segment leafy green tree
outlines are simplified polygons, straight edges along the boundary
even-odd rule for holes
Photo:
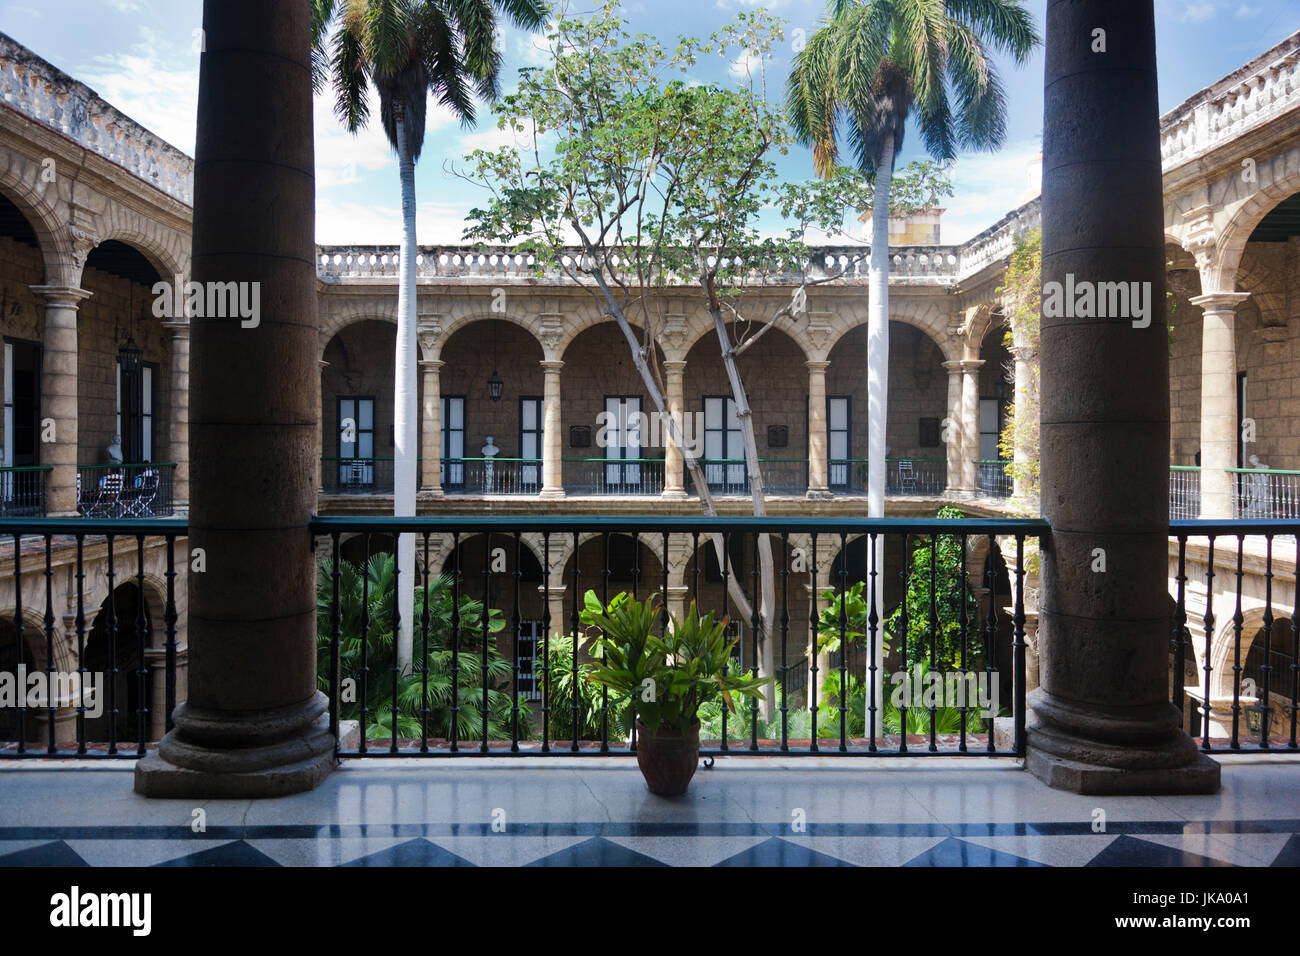
[[[737,360],[780,320],[807,314],[807,291],[839,277],[842,267],[811,266],[807,233],[842,234],[845,211],[866,204],[867,180],[855,170],[838,169],[824,179],[798,187],[780,182],[775,161],[793,142],[783,111],[766,100],[763,70],[781,26],[763,11],[751,11],[707,38],[682,38],[672,50],[650,35],[631,35],[613,0],[601,0],[591,15],[562,17],[547,34],[552,57],[546,66],[522,71],[517,91],[502,98],[494,109],[500,128],[514,134],[518,145],[471,153],[461,176],[487,190],[488,202],[471,212],[466,238],[501,243],[534,253],[538,271],[557,270],[593,295],[599,309],[617,322],[649,398],[682,456],[706,514],[717,513],[703,469],[683,437],[680,421],[667,416],[661,344],[669,327],[659,297],[665,287],[693,293],[712,321],[741,433],[753,514],[764,515],[767,505],[748,395]],[[738,616],[759,622],[759,673],[773,674],[772,628],[775,612],[775,566],[769,536],[760,536],[757,610],[734,577],[727,585]],[[696,83],[697,64],[705,56],[750,64],[734,85]],[[929,198],[947,188],[941,169],[917,169],[914,194]],[[778,210],[788,225],[775,236],[763,228],[759,217],[768,208]],[[793,287],[788,301],[746,293],[777,283]],[[770,692],[763,703],[769,714],[775,698]],[[721,563],[722,541],[712,536]]]
[[[403,227],[400,251],[395,366],[394,447],[394,513],[399,517],[415,515],[418,451],[416,287],[416,203],[414,170],[425,140],[427,102],[431,94],[465,124],[474,122],[474,95],[490,100],[497,97],[500,56],[496,46],[498,11],[526,30],[538,27],[547,13],[543,0],[312,0],[313,81],[317,94],[332,86],[336,99],[335,112],[348,131],[355,134],[370,121],[370,87],[377,91],[383,130],[398,159]],[[413,576],[403,576],[398,654],[402,667],[409,667],[412,657],[414,597]],[[414,535],[399,535],[398,546],[402,567],[415,567]]]
[[[459,601],[460,653],[453,655],[453,597],[450,576],[430,579],[426,605],[424,588],[416,588],[415,618],[417,631],[415,667],[399,676],[396,703],[397,733],[400,738],[420,738],[427,699],[429,736],[447,738],[452,736],[453,656],[457,657],[460,673],[458,739],[478,739],[482,731],[481,710],[484,700],[482,649],[482,603],[462,594]],[[356,562],[339,562],[340,718],[361,719],[362,637],[365,633],[365,704],[368,709],[366,733],[369,738],[391,737],[393,724],[394,610],[394,556],[382,553],[371,556],[365,571]],[[512,726],[511,663],[498,655],[495,638],[506,626],[498,608],[488,612],[487,702],[490,739],[509,739]],[[329,667],[335,622],[333,601],[334,579],[329,565],[318,570],[317,599],[318,637],[318,684],[329,694]],[[520,700],[521,737],[531,713],[525,701]],[[428,648],[424,647],[423,627],[426,607],[428,611]],[[350,702],[342,691],[344,681],[356,692]]]
[[[939,534],[932,543],[930,538],[915,539],[909,559],[904,600],[886,617],[885,630],[890,639],[897,640],[902,636],[904,608],[906,612],[906,653],[909,666],[919,662],[929,663],[931,635],[933,629],[935,654],[934,666],[941,671],[958,670],[962,664],[961,609],[964,601],[967,626],[966,641],[966,669],[973,669],[984,648],[980,629],[977,625],[979,611],[977,603],[962,574],[962,543],[958,536]],[[941,518],[962,518],[966,515],[958,509],[943,506],[935,516]],[[933,628],[931,618],[933,597],[935,620]]]
[[[883,517],[885,490],[885,443],[889,342],[888,232],[893,174],[909,115],[913,114],[927,153],[941,162],[955,159],[959,149],[996,150],[1006,137],[1006,96],[991,53],[1002,50],[1023,66],[1040,39],[1021,0],[829,0],[827,20],[797,55],[786,85],[788,113],[798,140],[812,146],[818,175],[837,176],[840,139],[845,140],[857,169],[874,175],[868,313],[868,401],[874,413],[868,444],[868,516]],[[884,580],[878,580],[876,600],[882,602]]]

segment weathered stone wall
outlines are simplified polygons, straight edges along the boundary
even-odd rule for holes
[[[489,434],[503,458],[520,457],[521,397],[541,398],[543,393],[542,347],[528,332],[514,323],[498,320],[473,322],[452,335],[443,347],[439,387],[443,396],[464,396],[466,400],[466,457],[478,458]],[[495,403],[489,399],[487,383],[495,367],[503,384],[501,399]]]
[[[807,459],[807,412],[808,374],[802,348],[784,333],[773,329],[740,355],[737,363],[752,411],[758,455],[762,459]],[[722,362],[716,333],[709,333],[688,351],[683,379],[684,407],[688,413],[704,413],[704,396],[731,396],[731,388]],[[769,428],[786,428],[787,443],[782,447],[770,443]]]
[[[395,325],[377,320],[368,320],[348,326],[331,340],[325,351],[326,366],[322,370],[322,457],[333,458],[339,454],[340,423],[338,401],[339,396],[374,397],[375,403],[374,458],[393,458],[394,357]]]
[[[78,320],[78,463],[95,464],[107,462],[106,448],[115,434],[115,415],[117,350],[129,332],[143,351],[141,362],[154,365],[154,461],[172,461],[169,444],[168,409],[171,390],[171,337],[152,313],[152,288],[87,266],[83,274],[82,287],[93,294],[80,304]],[[232,381],[237,380],[238,369],[231,369]],[[133,327],[129,317],[133,310],[135,318]]]
[[[943,356],[937,345],[921,329],[894,320],[890,325],[890,350],[888,395],[887,456],[891,459],[946,459],[944,446],[924,447],[920,444],[919,420],[924,417],[942,420],[951,414],[947,407],[948,374],[942,365]],[[832,349],[827,373],[827,395],[851,397],[851,457],[862,460],[867,456],[868,435],[866,354],[867,350],[867,329],[860,325],[845,335]]]

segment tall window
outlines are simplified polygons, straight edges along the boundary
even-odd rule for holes
[[[127,372],[118,363],[117,368],[117,432],[121,437],[121,447],[124,461],[128,463],[152,462],[154,457],[154,390],[157,377],[157,365],[142,363],[136,372]]]
[[[465,458],[465,396],[443,396],[441,400],[441,441],[442,483],[445,488],[455,489],[463,487],[465,482],[465,468],[463,459]]]
[[[40,388],[41,348],[40,344],[16,340],[6,340],[3,347],[4,372],[3,465],[7,467],[39,465]],[[0,472],[0,497],[6,513],[13,513],[16,505],[39,502],[39,477],[33,472]]]
[[[827,424],[829,469],[828,484],[831,489],[848,489],[851,478],[851,396],[830,396],[827,400]]]
[[[520,483],[525,491],[539,489],[541,484],[541,467],[538,463],[542,457],[543,441],[543,422],[542,397],[526,396],[520,398],[520,433],[519,456],[523,461],[520,466]]]
[[[344,485],[373,485],[375,480],[374,454],[375,410],[374,397],[350,396],[338,398],[339,446],[338,456],[339,482]]]
[[[998,440],[1001,422],[1001,400],[997,398],[981,398],[979,406],[979,426],[980,430],[979,445],[979,459],[987,461],[999,461]]]
[[[605,400],[606,421],[605,432],[605,484],[611,488],[637,489],[641,484],[641,443],[640,426],[641,398],[634,396],[607,396]]]
[[[747,485],[742,433],[734,400],[724,396],[704,396],[705,428],[705,478],[710,488],[726,490],[744,491]]]

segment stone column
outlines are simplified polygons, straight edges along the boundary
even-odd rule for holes
[[[539,496],[544,499],[557,499],[565,497],[563,482],[563,440],[561,418],[561,370],[565,364],[561,361],[548,359],[541,362],[544,374],[543,415],[543,461],[542,470],[543,486]]]
[[[316,484],[318,497],[324,490],[324,475],[325,471],[324,460],[326,456],[332,456],[333,452],[327,448],[324,438],[325,420],[326,414],[323,404],[317,417],[315,438],[316,454]],[[319,369],[321,376],[330,363],[322,358],[318,362]],[[335,467],[334,475],[337,475],[337,463],[333,463]]]
[[[175,464],[172,493],[175,513],[179,515],[187,514],[189,505],[189,463],[190,327],[188,321],[174,320],[162,323],[171,336],[171,386],[169,398],[169,457]]]
[[[276,796],[312,789],[336,763],[326,697],[316,689],[315,561],[307,526],[315,506],[316,432],[320,411],[319,338],[316,297],[310,10],[299,0],[205,0],[197,121],[192,273],[194,282],[255,282],[260,304],[259,322],[246,328],[238,317],[197,319],[193,325],[190,544],[206,552],[206,571],[188,575],[190,668],[188,699],[174,711],[175,728],[135,768],[135,790],[146,796],[195,799]]]
[[[809,377],[808,422],[808,485],[806,496],[811,499],[827,499],[832,497],[828,483],[828,437],[826,371],[830,363],[826,361],[806,361]]]
[[[1031,364],[1037,359],[1036,350],[1028,346],[1018,346],[1011,349],[1014,360],[1014,374],[1015,414],[1017,422],[1017,431],[1013,452],[1016,476],[1013,480],[1013,498],[1023,506],[1030,505],[1031,485],[1023,476],[1034,451],[1033,443],[1026,440],[1026,415],[1035,414],[1038,405]]]
[[[425,359],[418,362],[423,371],[422,424],[422,473],[420,479],[420,494],[441,498],[444,492],[441,483],[441,415],[440,370],[444,364],[441,360]]]
[[[1191,303],[1203,309],[1203,334],[1201,378],[1200,473],[1200,518],[1230,519],[1234,516],[1232,475],[1227,469],[1237,467],[1237,450],[1240,440],[1237,412],[1237,365],[1235,345],[1235,309],[1249,297],[1249,293],[1213,293],[1191,298]]]
[[[53,467],[47,478],[46,513],[53,517],[77,516],[78,432],[78,352],[77,318],[80,301],[90,296],[90,292],[71,286],[31,286],[32,291],[44,301],[44,325],[40,393],[41,406],[40,463]],[[53,425],[53,441],[46,442],[48,425]]]
[[[948,372],[947,418],[941,424],[941,437],[945,438],[946,460],[946,482],[945,497],[954,498],[961,497],[962,481],[962,465],[964,438],[961,427],[962,417],[962,363],[958,361],[946,361],[941,364]]]
[[[549,634],[570,634],[569,620],[564,616],[566,588],[566,583],[556,581],[556,576],[552,575],[549,582],[549,601],[547,608],[550,617],[549,628]],[[548,589],[538,586],[538,592],[544,594]]]
[[[1051,786],[1091,794],[1212,792],[1218,789],[1219,769],[1180,728],[1178,710],[1168,701],[1168,536],[1169,359],[1165,313],[1165,256],[1153,0],[1110,3],[1049,0],[1047,12],[1043,183],[1042,193],[1044,312],[1041,325],[1041,407],[1042,511],[1051,528],[1044,536],[1039,613],[1040,688],[1029,695],[1028,768]],[[1086,283],[1139,283],[1151,308],[1146,322],[1127,316],[1069,318],[1073,310],[1047,308],[1050,290]],[[1092,571],[1098,548],[1106,556],[1106,571]],[[1102,36],[1106,52],[1093,50]]]
[[[960,487],[963,492],[973,495],[978,491],[977,470],[975,461],[979,456],[979,371],[985,361],[977,359],[966,359],[961,362],[962,381],[961,406],[962,457],[960,463]]]
[[[664,486],[662,497],[672,499],[682,499],[687,497],[685,489],[683,452],[672,439],[667,429],[661,429],[665,443]],[[685,361],[666,360],[663,364],[665,372],[665,400],[668,412],[674,422],[682,429],[685,439],[684,396],[684,379]],[[693,431],[691,437],[697,437]]]

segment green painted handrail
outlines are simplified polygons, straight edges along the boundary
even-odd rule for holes
[[[1300,476],[1300,471],[1296,470],[1266,469],[1234,468],[1228,468],[1227,471],[1231,473],[1285,475]]]
[[[49,472],[53,470],[53,466],[49,465],[42,466],[38,465],[34,466],[0,466],[0,472],[5,473],[30,472]]]
[[[98,470],[122,468],[153,468],[176,467],[177,462],[142,462],[140,463],[128,463],[114,464],[110,463],[88,464],[81,464],[77,465],[78,470]]]

